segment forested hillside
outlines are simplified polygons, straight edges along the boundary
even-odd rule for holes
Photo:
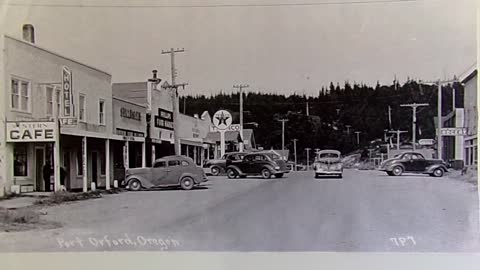
[[[385,129],[400,129],[410,131],[404,137],[406,141],[411,139],[412,108],[399,107],[402,103],[428,103],[429,107],[420,107],[417,111],[417,139],[435,137],[435,129],[434,118],[437,114],[437,94],[438,90],[436,86],[421,84],[415,81],[409,81],[405,84],[379,85],[373,87],[362,84],[352,84],[346,83],[342,86],[331,83],[329,87],[320,89],[317,96],[306,96],[294,94],[288,96],[249,91],[244,95],[244,123],[254,122],[258,123],[258,127],[246,124],[245,128],[254,128],[257,143],[266,149],[274,148],[281,149],[281,122],[276,120],[284,118],[289,120],[286,124],[286,146],[293,151],[293,144],[291,139],[298,138],[297,151],[301,158],[305,153],[304,148],[330,148],[337,149],[345,153],[356,149],[375,139],[383,138]],[[220,94],[208,96],[201,95],[183,97],[180,102],[180,110],[188,114],[201,113],[206,110],[211,114],[220,109],[227,109],[234,113],[239,111],[239,94]],[[452,110],[452,88],[456,91],[456,107],[463,107],[463,88],[460,83],[443,88],[443,95],[442,110],[444,116]],[[354,131],[360,131],[360,145],[357,145],[357,139]],[[388,106],[391,106],[391,126],[388,117]],[[234,118],[234,123],[238,123],[238,117]]]

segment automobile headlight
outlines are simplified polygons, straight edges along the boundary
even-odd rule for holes
[[[280,168],[280,166],[275,166],[274,168],[275,170],[279,170]]]

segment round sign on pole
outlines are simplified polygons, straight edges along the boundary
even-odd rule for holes
[[[229,128],[231,126],[232,122],[232,116],[228,111],[224,110],[220,110],[216,112],[213,117],[213,122],[214,126],[220,130],[225,130]]]

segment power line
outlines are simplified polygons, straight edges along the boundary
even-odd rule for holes
[[[405,3],[425,1],[426,0],[372,0],[370,1],[350,1],[328,2],[315,2],[293,3],[273,3],[269,4],[265,3],[249,4],[218,4],[184,5],[154,5],[150,4],[144,5],[137,5],[133,4],[129,5],[122,5],[114,4],[116,5],[94,4],[71,4],[49,3],[13,3],[11,2],[3,3],[4,5],[13,6],[43,7],[60,8],[231,8],[254,7],[286,7],[313,6],[336,5],[354,5],[377,4],[386,4]]]

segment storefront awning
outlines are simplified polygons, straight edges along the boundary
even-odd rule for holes
[[[199,138],[180,138],[180,143],[182,144],[194,146],[201,147],[203,147],[203,139]]]

